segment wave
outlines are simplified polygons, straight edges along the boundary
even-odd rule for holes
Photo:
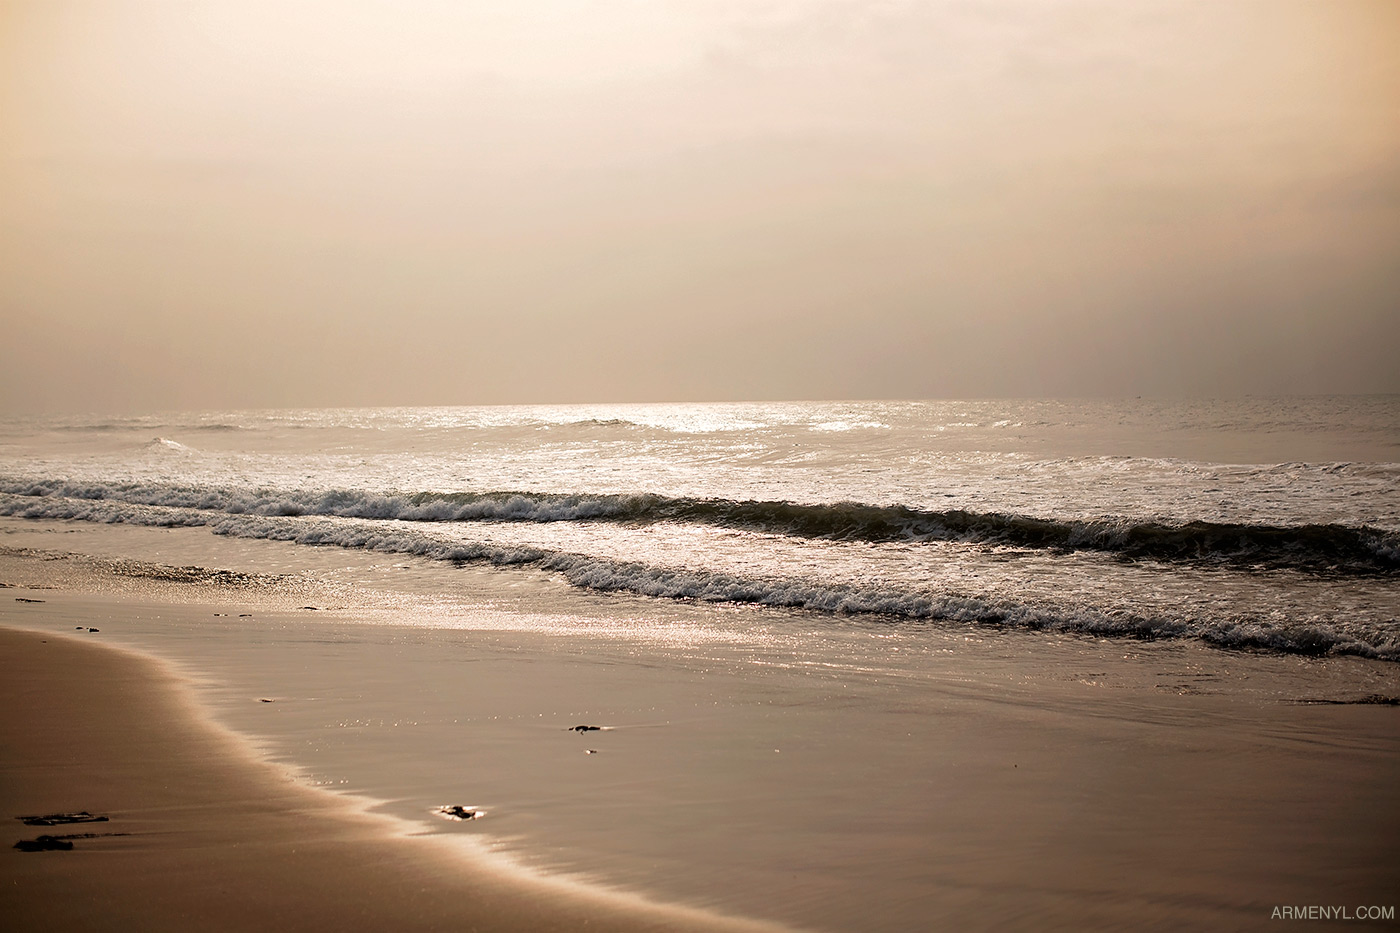
[[[235,432],[249,430],[242,425],[226,422],[203,422],[199,421],[168,423],[148,417],[123,420],[69,424],[59,424],[52,426],[50,430],[67,433],[96,433],[101,434],[124,431],[144,431],[174,428],[183,431],[218,432]]]
[[[1218,619],[1148,615],[1076,605],[1030,605],[1003,598],[923,591],[892,584],[847,584],[801,578],[747,577],[730,573],[678,569],[536,547],[442,540],[424,532],[367,521],[330,518],[242,515],[105,501],[47,497],[39,499],[0,495],[0,515],[169,527],[208,527],[217,535],[394,553],[459,564],[484,563],[502,567],[534,566],[560,575],[570,585],[602,592],[621,592],[650,597],[744,604],[845,615],[866,615],[890,619],[981,625],[1003,628],[1142,639],[1195,639],[1223,648],[1315,655],[1350,655],[1400,662],[1400,636],[1373,626],[1344,627],[1334,620],[1280,621],[1239,615]]]
[[[1243,569],[1288,569],[1314,573],[1388,575],[1400,573],[1400,533],[1364,526],[1317,524],[1291,526],[1195,521],[1177,524],[1124,518],[1054,519],[1025,515],[959,510],[924,510],[901,505],[881,506],[847,502],[827,504],[669,497],[653,494],[553,494],[518,492],[380,494],[348,490],[310,491],[255,490],[156,484],[77,483],[59,480],[0,480],[0,492],[25,497],[59,497],[265,516],[315,516],[432,522],[535,522],[590,521],[642,524],[675,521],[816,539],[874,542],[946,542],[1105,553],[1122,559],[1219,565]]]
[[[645,429],[646,426],[630,420],[621,418],[598,418],[594,417],[562,422],[541,422],[541,426],[548,428],[561,427],[588,428],[604,428]]]
[[[112,421],[92,423],[64,424],[53,425],[50,430],[67,433],[107,433],[121,431],[149,430],[155,423],[144,419],[133,419],[128,421]]]
[[[195,453],[194,449],[186,445],[168,438],[157,436],[145,445],[145,449],[155,451],[166,451],[180,453]]]

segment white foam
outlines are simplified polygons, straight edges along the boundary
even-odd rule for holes
[[[444,562],[483,562],[499,566],[535,565],[560,574],[573,586],[661,598],[743,603],[837,614],[857,614],[1105,636],[1144,638],[1195,638],[1223,647],[1315,654],[1344,654],[1400,661],[1400,637],[1390,632],[1348,631],[1339,620],[1276,620],[1241,617],[1220,618],[1151,616],[1072,605],[1027,605],[1013,600],[914,590],[891,584],[852,585],[797,578],[746,577],[730,573],[678,569],[530,546],[515,546],[440,537],[428,531],[368,520],[289,514],[231,514],[221,512],[51,496],[33,498],[0,493],[0,514],[22,517],[177,527],[206,526],[219,535],[405,554]]]

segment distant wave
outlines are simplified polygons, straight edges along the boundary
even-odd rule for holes
[[[157,436],[145,445],[146,449],[157,451],[167,451],[181,453],[194,453],[194,449],[186,445],[168,438]]]
[[[86,433],[104,433],[121,431],[147,430],[152,426],[150,422],[133,420],[126,422],[107,422],[80,424],[59,424],[52,426],[51,430],[59,432]]]
[[[1125,559],[1213,564],[1240,568],[1287,569],[1324,573],[1387,575],[1400,573],[1400,533],[1373,528],[1333,524],[1282,526],[1195,521],[1182,524],[1127,519],[1065,520],[992,512],[922,510],[902,505],[880,506],[851,503],[819,504],[668,497],[653,494],[605,495],[516,492],[383,494],[342,490],[316,491],[247,490],[155,484],[76,483],[58,480],[0,480],[0,492],[31,498],[59,497],[266,516],[317,516],[433,522],[509,521],[528,522],[599,521],[643,524],[664,521],[686,522],[816,539],[877,542],[957,542],[1048,549],[1098,551]]]
[[[424,532],[367,521],[316,517],[237,515],[194,508],[172,508],[94,499],[0,495],[0,514],[32,518],[61,519],[167,527],[206,526],[219,535],[404,554],[440,561],[515,566],[530,565],[559,574],[571,585],[606,592],[624,592],[651,597],[739,603],[840,614],[858,614],[910,620],[944,621],[1010,628],[1144,639],[1193,638],[1228,649],[1259,649],[1308,655],[1341,654],[1400,662],[1400,643],[1395,634],[1359,627],[1353,631],[1331,620],[1283,622],[1239,616],[1220,619],[1171,618],[1069,605],[1027,605],[1010,600],[952,593],[923,592],[891,584],[855,585],[799,578],[745,577],[729,573],[677,569],[534,547],[445,541]]]
[[[610,428],[639,429],[646,427],[628,419],[616,418],[585,418],[566,422],[541,422],[541,426],[548,427]]]
[[[151,419],[132,419],[128,421],[112,421],[81,424],[61,424],[53,426],[51,430],[68,433],[108,433],[122,431],[146,431],[154,429],[174,429],[184,431],[219,432],[246,431],[245,427],[237,424],[222,422],[195,422],[175,424],[161,423]]]

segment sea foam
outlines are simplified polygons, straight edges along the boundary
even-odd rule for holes
[[[1031,515],[961,510],[934,511],[902,505],[873,505],[853,502],[809,503],[669,497],[655,494],[569,494],[520,491],[381,493],[346,490],[301,490],[245,489],[159,484],[15,480],[0,480],[0,491],[22,497],[79,499],[266,516],[318,516],[423,522],[685,522],[815,539],[878,542],[954,542],[1102,552],[1126,559],[1363,575],[1400,575],[1400,534],[1372,527],[1319,523],[1292,526],[1200,521],[1173,523],[1116,517],[1065,520]]]
[[[1400,642],[1392,632],[1365,626],[1347,627],[1336,620],[1272,620],[1237,614],[1220,618],[1139,614],[1064,603],[1032,605],[1009,599],[922,590],[887,583],[863,585],[795,577],[775,577],[671,568],[546,548],[445,539],[427,530],[371,519],[280,511],[291,504],[282,498],[256,499],[259,509],[240,512],[207,508],[208,498],[193,497],[206,506],[148,505],[98,497],[0,493],[0,515],[168,527],[204,526],[221,535],[412,555],[435,561],[535,567],[556,573],[571,585],[606,592],[625,592],[650,597],[750,604],[839,615],[857,614],[896,620],[918,620],[1141,639],[1192,638],[1222,647],[1306,654],[1346,654],[1400,662]],[[191,491],[169,491],[173,499],[192,497]],[[95,491],[91,484],[71,491]]]

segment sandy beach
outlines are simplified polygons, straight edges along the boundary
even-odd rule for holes
[[[0,910],[34,929],[266,929],[745,929],[741,916],[814,930],[1266,928],[1276,905],[1388,905],[1395,887],[1399,818],[1392,791],[1400,769],[1394,706],[1356,701],[1399,692],[1392,664],[1222,653],[1206,647],[1073,639],[1038,645],[1032,657],[1017,639],[938,641],[906,669],[818,671],[783,643],[759,656],[751,643],[698,643],[686,620],[717,609],[682,606],[654,632],[617,627],[633,605],[498,571],[471,572],[465,603],[425,603],[414,593],[443,586],[436,567],[268,542],[234,542],[188,531],[8,522],[8,542],[80,545],[84,553],[10,546],[0,558],[4,589],[3,811],[12,821],[3,859]],[[26,826],[13,817],[84,811],[110,819],[55,827]],[[459,824],[434,817],[433,804],[486,804],[488,818]],[[71,851],[22,852],[9,846],[42,836],[76,836]],[[555,616],[512,615],[508,600],[555,602]],[[117,557],[136,552],[183,557],[180,566]],[[573,724],[597,722],[605,731],[574,735]]]
[[[408,930],[759,930],[767,927],[654,906],[569,885],[521,879],[445,844],[445,838],[408,838],[392,819],[356,812],[350,800],[299,785],[290,775],[252,757],[245,743],[206,721],[177,677],[149,657],[68,637],[0,629],[5,675],[0,681],[1,798],[9,829],[0,858],[0,913],[15,930],[259,930],[403,929]],[[78,822],[30,826],[15,818],[80,813]],[[13,846],[19,840],[56,844],[50,851],[24,851]]]

